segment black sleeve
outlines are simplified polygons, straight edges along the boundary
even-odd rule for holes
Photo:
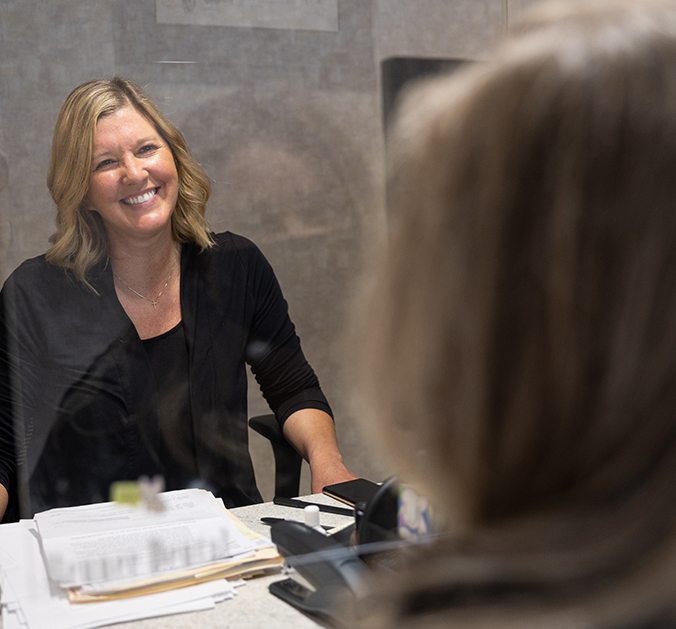
[[[18,520],[17,469],[17,456],[25,459],[25,443],[29,439],[33,412],[32,403],[35,399],[40,386],[38,372],[38,360],[34,355],[28,318],[21,314],[21,300],[22,290],[11,276],[0,293],[0,481],[8,491],[10,500],[3,522]]]
[[[252,301],[254,316],[247,344],[247,359],[265,398],[281,425],[295,411],[306,408],[319,409],[333,416],[330,406],[320,387],[317,377],[304,356],[295,328],[288,315],[288,306],[271,266],[260,251],[252,243],[247,254],[249,297]]]
[[[16,465],[15,460],[15,444],[12,411],[13,404],[11,386],[12,361],[9,353],[5,312],[4,290],[0,295],[0,426],[0,482],[8,491],[10,498],[10,506],[14,502]],[[9,513],[9,509],[2,521],[10,521]]]

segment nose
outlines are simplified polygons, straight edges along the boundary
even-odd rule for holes
[[[147,173],[141,160],[134,156],[129,156],[124,160],[123,167],[124,165],[123,180],[126,183],[137,183],[144,180],[147,176]]]

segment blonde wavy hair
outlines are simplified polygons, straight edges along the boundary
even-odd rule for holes
[[[363,401],[361,412],[376,443],[385,443],[394,470],[430,499],[452,541],[433,547],[427,557],[401,579],[375,588],[382,618],[372,626],[605,626],[658,613],[662,604],[673,608],[676,567],[676,324],[676,3],[668,0],[565,2],[539,6],[487,60],[409,91],[388,142],[387,199],[393,229],[361,305],[352,360]],[[458,594],[473,580],[476,586],[464,603]]]
[[[54,130],[47,181],[48,188],[57,208],[56,231],[50,239],[51,245],[46,254],[47,260],[53,264],[71,270],[79,280],[86,282],[86,276],[91,267],[107,255],[107,241],[102,221],[97,213],[88,211],[86,204],[90,174],[94,132],[98,120],[128,105],[132,106],[152,124],[170,148],[177,168],[178,178],[178,199],[172,217],[172,233],[176,242],[193,242],[204,249],[214,244],[204,215],[211,188],[209,179],[202,167],[191,155],[182,134],[162,113],[138,85],[129,79],[115,77],[109,80],[94,80],[79,85],[68,95],[58,115]]]

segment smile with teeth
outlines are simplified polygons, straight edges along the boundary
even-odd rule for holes
[[[157,193],[159,188],[154,188],[142,194],[121,199],[121,202],[128,205],[137,205],[148,201],[154,197]]]

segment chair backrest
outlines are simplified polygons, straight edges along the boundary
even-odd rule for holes
[[[281,427],[272,413],[250,417],[249,425],[253,430],[269,440],[272,447],[275,464],[275,497],[284,497],[289,498],[299,496],[301,470],[303,459],[283,435]]]

